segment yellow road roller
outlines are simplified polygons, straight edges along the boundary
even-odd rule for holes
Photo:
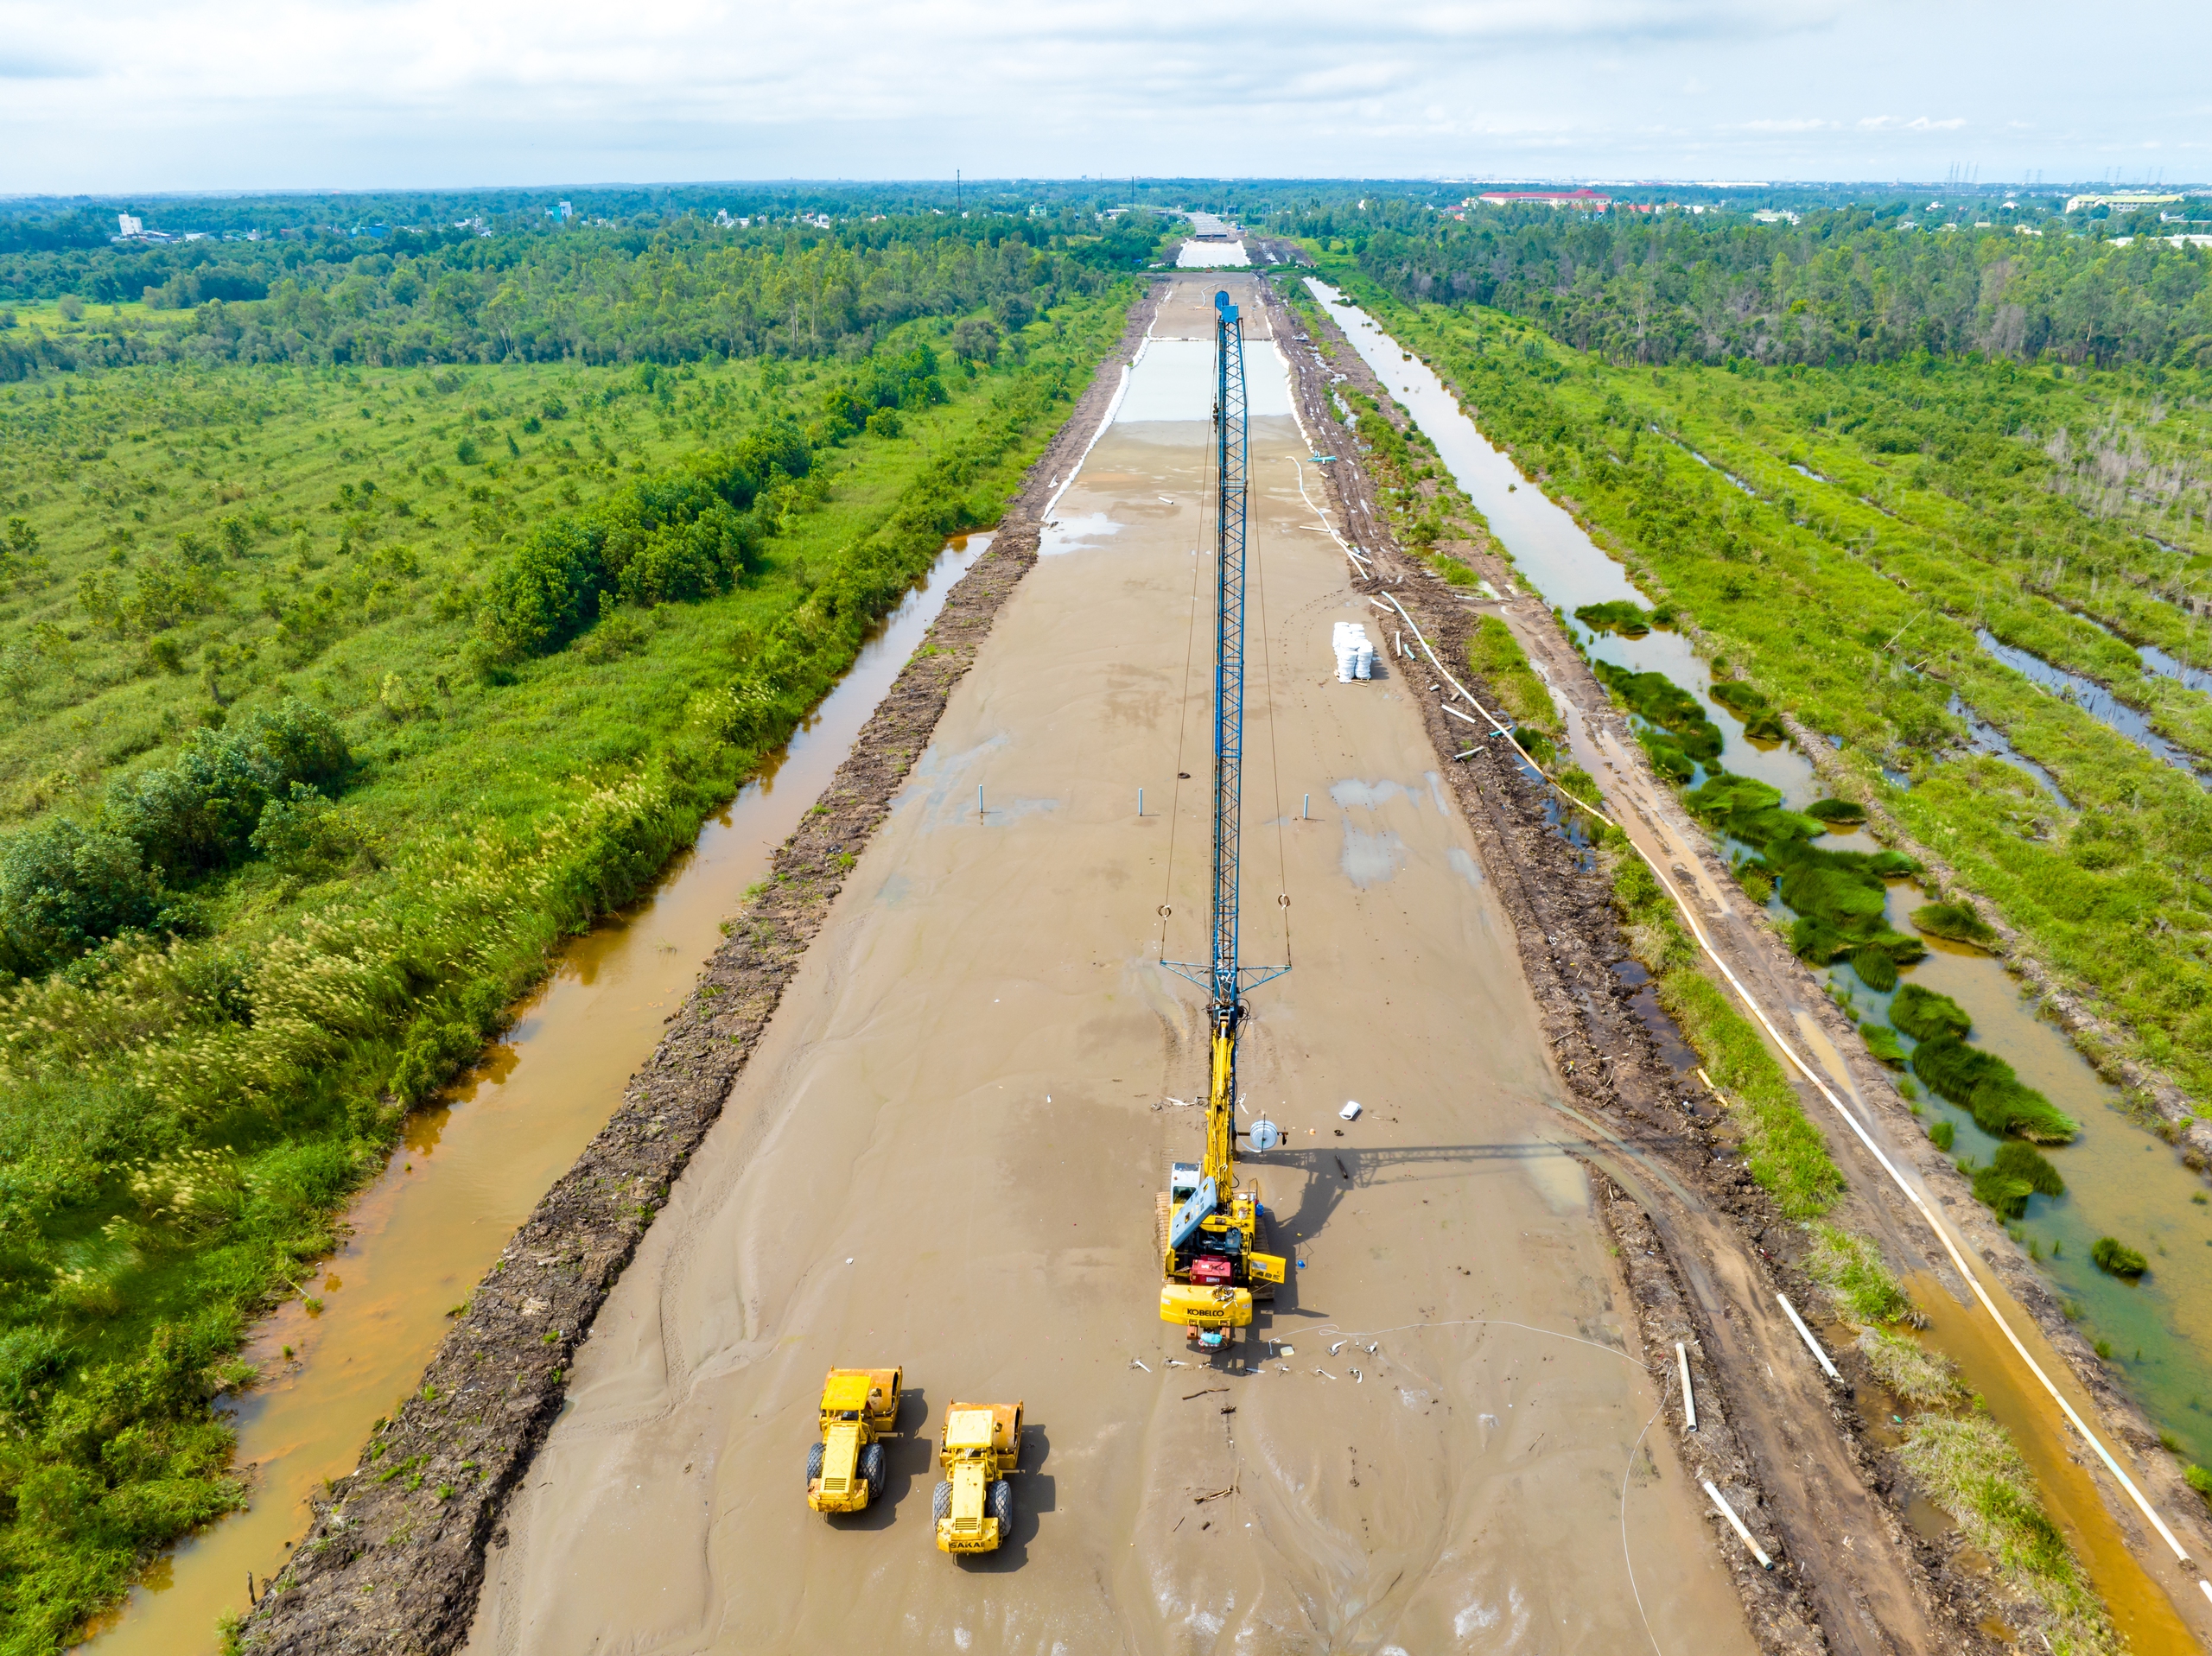
[[[895,1431],[901,1396],[902,1369],[831,1369],[825,1379],[819,1410],[820,1441],[810,1447],[807,1475],[808,1505],[817,1512],[849,1513],[861,1511],[884,1491],[887,1449],[880,1439]]]
[[[986,1552],[997,1549],[1010,1533],[1014,1515],[1014,1498],[1008,1477],[1016,1469],[1020,1450],[1023,1404],[1019,1401],[1012,1405],[953,1402],[948,1409],[940,1437],[939,1462],[947,1479],[936,1486],[933,1507],[938,1548],[948,1553]]]

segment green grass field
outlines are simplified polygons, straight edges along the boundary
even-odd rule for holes
[[[567,936],[639,892],[822,695],[951,531],[988,522],[1120,331],[1130,290],[1108,284],[1096,297],[1062,297],[973,361],[952,349],[953,317],[924,318],[879,333],[873,356],[632,365],[143,367],[43,376],[0,390],[1,678],[0,924],[22,976],[0,999],[0,1650],[54,1649],[162,1544],[242,1499],[208,1398],[252,1379],[231,1359],[245,1324],[328,1247],[346,1195],[379,1164],[405,1111],[474,1054]],[[110,917],[89,934],[29,928],[57,891]],[[336,733],[345,761],[276,759],[280,728]],[[78,843],[77,860],[29,866],[24,846]],[[558,625],[531,622],[543,602],[572,606]]]
[[[2165,1069],[2201,1101],[2212,1097],[2212,893],[2199,875],[2212,846],[2212,800],[2196,780],[1996,658],[1976,640],[1978,630],[2100,682],[2184,752],[2212,758],[2212,697],[2146,670],[2133,646],[2147,644],[2191,666],[2212,660],[2212,546],[2202,480],[2212,468],[2212,378],[2200,370],[2101,370],[1967,360],[1843,368],[1609,365],[1498,312],[1402,304],[1339,256],[1323,261],[1402,342],[1433,363],[1499,439],[1623,562],[1652,603],[1669,605],[1696,628],[1719,676],[1742,673],[1777,707],[1835,742],[1855,779],[2004,914],[2059,976],[2112,1011],[2126,1054]],[[2063,806],[2020,769],[1968,748],[1967,714],[1996,728],[2066,795]]]

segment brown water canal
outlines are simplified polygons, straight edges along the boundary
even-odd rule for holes
[[[464,1299],[517,1227],[610,1115],[630,1075],[652,1053],[663,1024],[720,941],[719,927],[833,775],[960,577],[988,546],[988,534],[957,539],[863,649],[855,664],[775,761],[707,827],[647,901],[577,940],[499,1044],[442,1101],[410,1117],[401,1149],[350,1214],[348,1240],[303,1291],[257,1331],[245,1354],[266,1378],[228,1406],[252,1481],[250,1507],[188,1541],[148,1570],[121,1609],[96,1625],[84,1649],[100,1656],[213,1656],[220,1614],[246,1608],[247,1580],[273,1577],[308,1522],[307,1500],[326,1480],[351,1469],[372,1424],[410,1391],[443,1334],[448,1310]]]
[[[2049,1152],[2069,1187],[2058,1198],[2036,1196],[2016,1234],[2034,1249],[2091,1339],[2101,1342],[2132,1389],[2193,1462],[2212,1465],[2212,1209],[2202,1183],[2162,1143],[2122,1114],[2122,1102],[1992,955],[1928,938],[1931,954],[1901,976],[1957,999],[1974,1018],[1973,1042],[1997,1053],[2082,1126],[2075,1143]],[[1624,570],[1481,433],[1433,371],[1325,284],[1312,282],[1318,296],[1384,385],[1409,410],[1510,554],[1519,575],[1560,610],[1621,597],[1648,605]],[[1961,1378],[2020,1438],[2058,1520],[2068,1529],[2138,1652],[2196,1648],[2162,1592],[2134,1563],[2088,1477],[2061,1446],[2077,1448],[2057,1411],[1979,1309],[1961,1305],[1926,1282],[1915,1290],[1935,1323],[1925,1337],[1960,1364]],[[1747,743],[1739,720],[1710,699],[1710,665],[1681,638],[1659,631],[1633,642],[1573,627],[1588,654],[1643,671],[1662,671],[1697,696],[1725,735],[1724,766],[1777,785],[1793,806],[1819,796],[1812,765],[1793,748]],[[2152,1270],[2133,1284],[2105,1274],[2090,1263],[2091,1243],[2111,1234],[2149,1256]],[[1996,1146],[1963,1110],[1932,1098],[1923,1101],[1923,1120],[1950,1119],[1957,1136],[1952,1154],[1986,1161]],[[1846,965],[1827,973],[1859,1018],[1885,1023],[1891,995],[1872,993]],[[1890,924],[1910,933],[1910,911],[1932,899],[1911,881],[1891,884]],[[2062,1372],[2018,1307],[2007,1311],[2050,1374]],[[1824,837],[1823,847],[1872,851],[1881,847],[1865,833]]]

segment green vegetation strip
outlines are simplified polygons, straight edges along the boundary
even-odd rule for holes
[[[2122,1055],[2169,1070],[2199,1099],[2212,1094],[2212,891],[2196,875],[2212,852],[2212,800],[2197,783],[1989,656],[1975,640],[1979,625],[2152,708],[2158,729],[2198,753],[2212,753],[2212,701],[2145,670],[2131,645],[2141,641],[2190,663],[2212,659],[2198,592],[2212,566],[2212,527],[2199,498],[2185,515],[2147,480],[2150,464],[2201,472],[2212,452],[2212,382],[2197,369],[2068,371],[1962,358],[1876,367],[1615,365],[1496,311],[1407,304],[1343,259],[1324,261],[1404,344],[1434,363],[1481,419],[1627,568],[1646,593],[1693,625],[1720,679],[1747,671],[1771,707],[1843,743],[1840,759],[1857,784],[2000,911],[2026,947],[2113,1010]],[[2022,770],[1967,746],[1970,712],[2054,779],[2069,809]],[[2132,481],[2096,493],[2074,460],[2086,446],[2139,457],[2112,463]],[[1736,490],[1653,424],[1745,479],[1756,493]],[[1905,449],[1881,436],[1884,420],[1921,435]]]
[[[905,321],[830,310],[796,358],[480,367],[128,366],[34,380],[0,396],[0,454],[23,550],[0,605],[0,655],[14,716],[0,739],[0,945],[16,976],[0,1010],[0,1608],[12,1650],[55,1648],[162,1544],[243,1500],[210,1395],[253,1378],[231,1358],[248,1320],[304,1278],[352,1191],[382,1163],[404,1113],[469,1062],[570,936],[643,890],[843,673],[874,622],[908,592],[950,533],[988,522],[1120,330],[1128,288],[1024,247],[965,251],[941,313]]]
[[[1745,1134],[1745,1153],[1753,1177],[1787,1217],[1808,1226],[1814,1240],[1803,1263],[1843,1317],[1865,1329],[1859,1344],[1878,1377],[1908,1399],[1929,1406],[1912,1422],[1906,1448],[1907,1461],[1930,1494],[1998,1561],[2009,1585],[2041,1609],[2055,1649],[2088,1653],[2120,1649],[2108,1617],[2066,1543],[2036,1498],[2032,1479],[2002,1428],[1979,1414],[1961,1418],[1945,1410],[1963,1401],[1948,1361],[1884,1325],[1919,1321],[1907,1293],[1873,1243],[1823,1220],[1847,1183],[1765,1038],[1704,970],[1701,951],[1677,917],[1675,903],[1622,831],[1607,824],[1600,836],[1631,951],[1653,975],[1661,1003],[1714,1079],[1732,1118]],[[1598,804],[1594,784],[1577,772],[1570,792]],[[1926,1017],[1942,1022],[1952,1003],[1931,996]],[[2024,1144],[2007,1145],[2049,1170],[2049,1164]],[[1514,644],[1487,647],[1493,660]]]

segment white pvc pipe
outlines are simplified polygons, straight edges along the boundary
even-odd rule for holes
[[[1630,836],[1628,841],[1682,916],[1700,949],[1788,1061],[1842,1119],[1928,1225],[1983,1309],[1990,1315],[2021,1361],[2084,1438],[2182,1564],[2195,1567],[2187,1551],[2157,1510],[2031,1353],[2001,1312],[1947,1227],[1875,1141],[1858,1118],[1789,1044],[1715,949],[1689,905],[1656,860]],[[1444,668],[1427,640],[1394,595],[1387,594],[1440,674],[1519,752],[1523,760],[1564,798],[1608,826],[1620,826],[1561,787],[1514,739],[1509,730]],[[2199,1576],[2196,1583],[2209,1601],[2212,1601],[2212,1580]]]
[[[1759,1546],[1737,1513],[1710,1480],[1702,1480],[1702,1487],[1763,1568],[1770,1571],[1773,1568],[1772,1562]]]
[[[1681,1387],[1687,1431],[1695,1431],[1697,1426],[1695,1408],[1689,1367],[1684,1342],[1677,1342],[1676,1348]]]
[[[1840,1377],[1828,1357],[1786,1296],[1777,1293],[1777,1297],[1791,1323],[1830,1380],[1840,1381]]]

